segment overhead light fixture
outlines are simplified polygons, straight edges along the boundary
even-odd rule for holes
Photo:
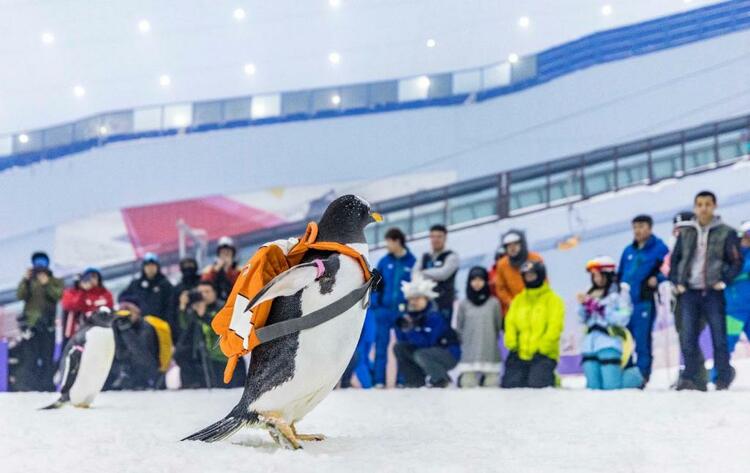
[[[256,72],[256,67],[253,63],[248,63],[244,65],[243,70],[246,75],[251,76],[255,74]]]
[[[84,87],[80,85],[76,85],[75,87],[74,85],[73,91],[74,95],[79,98],[83,97],[85,95],[86,91]]]
[[[341,1],[339,0],[329,0],[328,2],[330,7],[335,8],[336,8],[340,7],[341,3]]]
[[[613,12],[613,8],[612,6],[607,4],[607,5],[602,6],[601,10],[601,14],[604,16],[608,16],[612,14]]]
[[[437,45],[436,40],[435,40],[431,38],[426,41],[426,46],[429,48],[433,48]]]
[[[171,83],[171,79],[169,75],[164,74],[159,77],[159,84],[163,87],[168,87]]]
[[[428,89],[430,86],[431,82],[428,76],[421,76],[417,78],[417,84],[419,88],[424,89]]]
[[[331,96],[331,103],[334,105],[338,106],[341,102],[341,97],[337,94],[335,94]]]
[[[107,135],[109,131],[107,127],[108,126],[103,125],[98,128],[99,135],[103,136]]]
[[[518,62],[519,61],[519,57],[518,54],[514,53],[510,53],[508,57],[508,62],[511,62],[509,63],[514,64]]]
[[[246,13],[244,9],[240,8],[236,8],[233,13],[233,16],[235,20],[239,21],[243,21],[246,17]]]
[[[518,25],[522,28],[528,28],[530,24],[530,20],[528,16],[521,16],[518,21]]]
[[[328,54],[328,59],[330,63],[335,65],[340,63],[341,59],[340,53],[336,52],[332,52]]]
[[[148,33],[151,29],[151,25],[149,21],[145,19],[143,19],[138,22],[138,30],[143,34],[144,34]]]
[[[21,144],[25,144],[29,142],[29,136],[26,134],[22,134],[18,135],[18,140]]]
[[[55,41],[55,37],[52,33],[48,32],[44,32],[43,34],[42,32],[41,39],[42,43],[46,45],[50,45],[54,43]]]
[[[185,116],[181,115],[176,115],[173,120],[174,125],[178,127],[184,127],[187,123],[187,119]]]

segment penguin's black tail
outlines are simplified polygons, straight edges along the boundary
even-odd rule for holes
[[[213,442],[221,440],[228,437],[247,425],[257,421],[257,415],[247,412],[237,414],[234,410],[223,419],[187,437],[182,439],[182,441],[189,440],[194,441]]]

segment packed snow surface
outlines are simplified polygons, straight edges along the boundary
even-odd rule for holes
[[[328,441],[307,444],[302,451],[284,451],[275,446],[266,432],[249,428],[222,442],[211,444],[178,441],[227,413],[241,395],[239,390],[102,393],[90,410],[66,408],[55,411],[34,410],[55,398],[50,393],[0,394],[0,471],[5,473],[60,472],[328,472],[572,472],[745,472],[750,456],[747,440],[750,427],[750,359],[737,362],[738,376],[732,391],[701,393],[668,391],[664,375],[645,391],[595,392],[581,390],[581,378],[565,378],[563,389],[527,390],[476,389],[335,391],[297,427],[301,433],[326,433]]]

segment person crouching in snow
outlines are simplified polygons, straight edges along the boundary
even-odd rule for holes
[[[499,383],[499,377],[501,357],[499,348],[498,339],[502,324],[502,316],[499,300],[491,295],[488,277],[488,272],[483,268],[478,266],[471,269],[467,281],[466,298],[459,303],[457,314],[457,328],[461,341],[461,361],[458,368],[461,373],[457,383],[461,387],[475,387],[480,385],[484,387],[497,387]]]
[[[559,356],[559,344],[564,322],[564,301],[550,288],[546,278],[546,269],[543,263],[528,261],[519,267],[526,288],[514,298],[505,317],[505,345],[510,351],[505,364],[505,371],[500,385],[504,388],[541,388],[553,386],[555,382],[555,369]]]
[[[587,388],[609,390],[623,388],[623,370],[621,366],[623,351],[623,338],[617,334],[624,332],[633,310],[628,284],[618,282],[616,276],[616,265],[613,259],[607,256],[601,256],[587,262],[586,269],[591,275],[592,286],[586,294],[577,294],[579,305],[579,316],[587,328],[587,333],[583,341],[582,353],[583,359],[582,365],[586,380]]]
[[[446,387],[451,381],[447,371],[455,367],[460,357],[460,348],[457,336],[439,310],[434,300],[438,295],[434,289],[436,285],[435,281],[426,279],[419,273],[415,273],[410,282],[402,281],[402,290],[407,300],[405,312],[396,321],[398,343],[394,346],[394,353],[397,359],[399,372],[403,377],[405,387],[422,387],[428,382],[431,387]]]

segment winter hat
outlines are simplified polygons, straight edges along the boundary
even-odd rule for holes
[[[678,228],[691,225],[695,218],[695,214],[691,211],[683,211],[676,214],[673,218],[673,227]]]
[[[144,266],[147,264],[154,263],[152,264],[160,265],[160,261],[158,255],[152,252],[147,252],[144,256],[143,260],[143,264]]]
[[[98,277],[99,284],[100,282],[101,284],[103,279],[101,272],[98,268],[94,267],[87,267],[81,274],[81,280],[84,280],[89,278],[94,275]]]
[[[136,293],[132,292],[125,292],[120,294],[118,298],[118,303],[122,304],[123,303],[129,303],[134,305],[142,311],[144,306],[144,300],[141,296]]]
[[[741,226],[740,227],[739,236],[742,237],[749,237],[750,239],[750,220],[743,222]]]
[[[483,267],[475,266],[470,271],[467,280],[467,286],[466,291],[467,299],[473,304],[478,306],[483,304],[490,296],[490,291],[488,281],[488,273]],[[472,288],[471,281],[476,278],[480,278],[483,279],[485,283],[481,290],[477,291]]]
[[[406,299],[413,297],[423,296],[431,300],[437,297],[438,293],[434,291],[436,285],[435,281],[426,278],[419,272],[413,272],[411,281],[402,281],[401,286],[403,293]]]
[[[527,261],[521,266],[520,271],[523,276],[528,273],[533,273],[537,276],[531,281],[527,281],[525,277],[524,278],[524,284],[526,288],[533,289],[541,287],[544,283],[546,279],[546,268],[542,262],[538,262]]]
[[[514,230],[510,230],[503,235],[502,239],[502,243],[503,247],[512,243],[517,243],[522,242],[523,236],[520,231]]]
[[[48,268],[50,263],[49,257],[46,252],[38,251],[32,254],[31,258],[32,266],[35,268]]]
[[[217,248],[216,250],[217,256],[221,250],[225,248],[232,250],[234,255],[236,252],[236,248],[234,242],[232,238],[228,236],[222,236],[217,242]]]
[[[508,255],[512,267],[516,268],[520,268],[523,263],[528,259],[528,251],[525,236],[523,232],[515,229],[512,229],[505,233],[502,239],[502,243],[507,252],[507,245],[514,243],[519,243],[521,247],[520,251],[514,256]]]
[[[614,273],[616,269],[616,263],[611,257],[607,256],[598,256],[593,259],[589,260],[586,264],[586,269],[589,273],[595,270],[604,273]]]

